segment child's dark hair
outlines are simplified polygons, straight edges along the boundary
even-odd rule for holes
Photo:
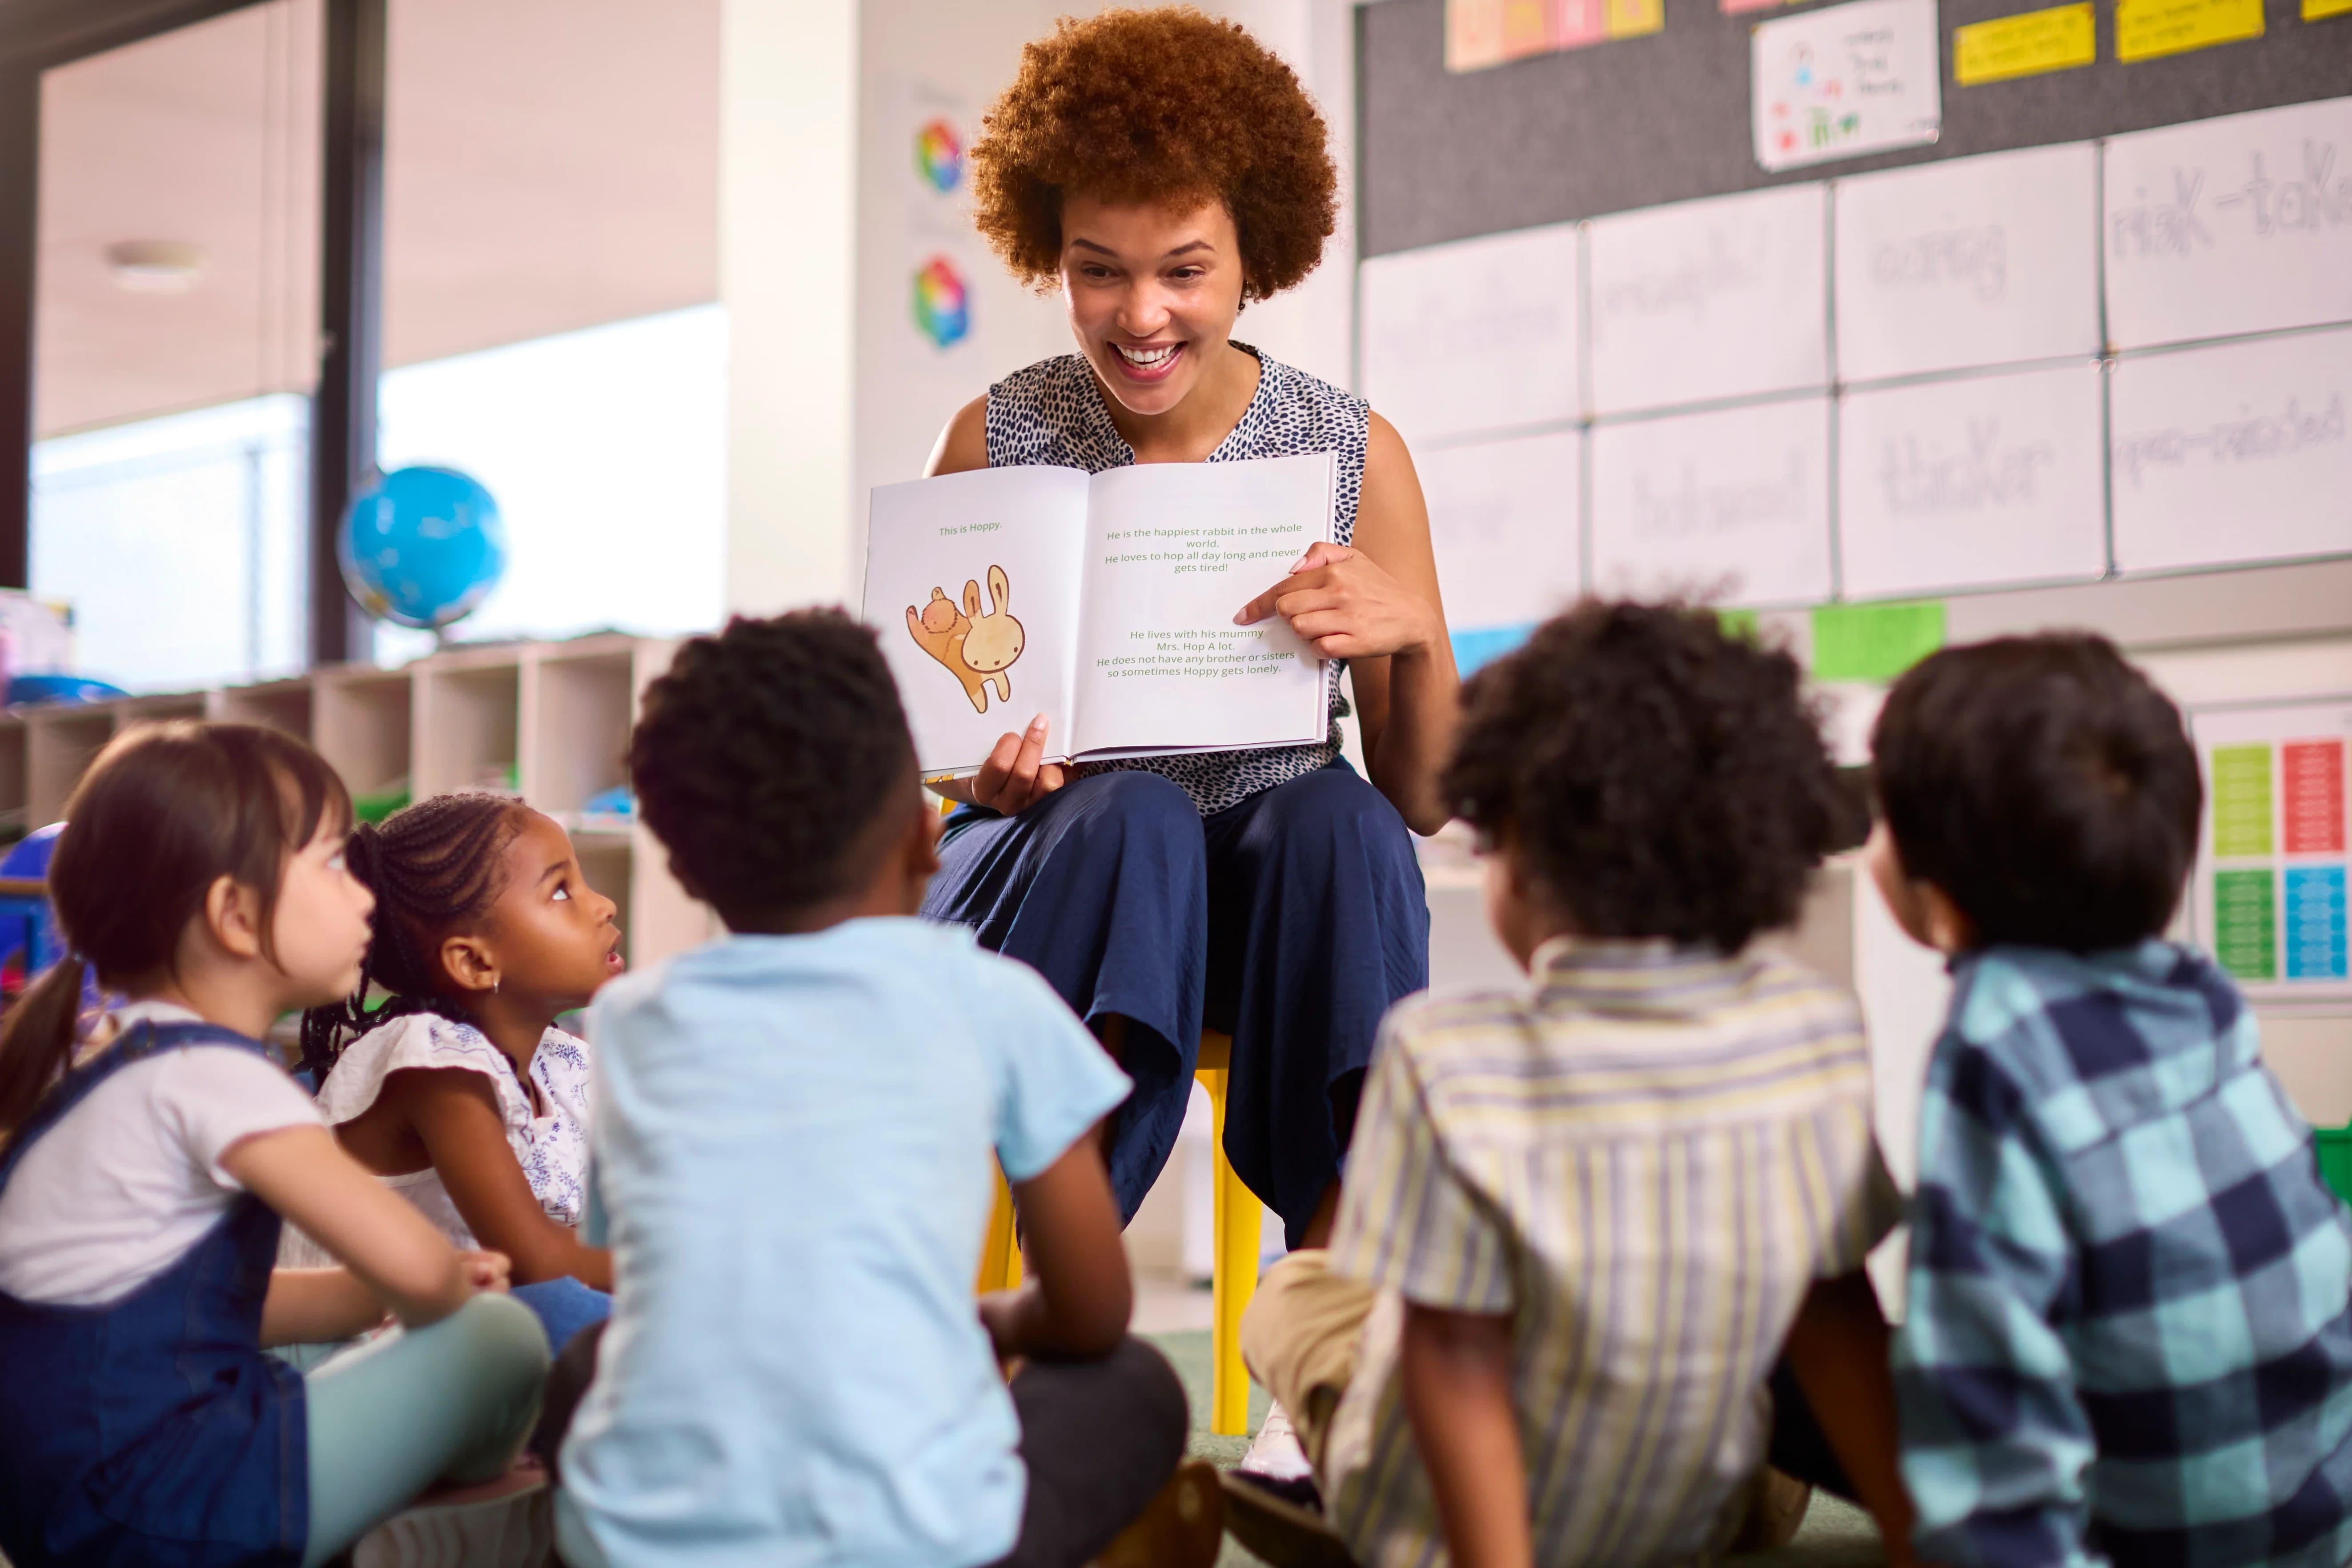
[[[375,896],[370,945],[356,991],[343,1002],[309,1010],[302,1024],[302,1064],[320,1084],[347,1041],[391,1018],[428,1010],[463,1017],[465,1009],[448,984],[438,952],[444,938],[481,917],[501,890],[501,856],[522,825],[525,805],[516,798],[478,790],[440,795],[403,809],[380,825],[359,825],[346,846],[347,867]],[[366,1006],[371,991],[381,988],[388,996],[374,1009]]]
[[[835,896],[856,876],[866,831],[885,813],[908,802],[914,753],[898,692],[873,631],[837,610],[814,608],[767,619],[736,618],[719,636],[697,637],[681,647],[670,669],[649,686],[631,745],[630,765],[640,812],[684,881],[734,929],[748,929]]]
[[[171,975],[188,923],[203,915],[210,888],[224,876],[256,890],[264,954],[274,958],[272,923],[285,862],[326,829],[339,831],[351,821],[348,792],[328,764],[301,742],[265,727],[181,721],[131,728],[103,749],[72,795],[47,873],[48,893],[68,955],[36,981],[0,1023],[0,1132],[20,1127],[72,1060],[87,974],[110,993]]]
[[[2202,781],[2178,709],[2103,637],[2071,633],[2005,638],[1938,651],[1903,677],[1891,690],[1874,729],[1874,781],[1879,805],[1906,875],[1936,885],[1970,921],[1978,945],[2023,944],[2084,952],[2126,945],[2162,932],[2172,916],[2194,859],[2202,809]]]
[[[1725,633],[1715,611],[1691,605],[1589,601],[1540,626],[1523,647],[1481,669],[1465,684],[1459,739],[1440,784],[1454,812],[1509,852],[1583,936],[1661,938],[1736,952],[1757,932],[1793,922],[1811,872],[1826,853],[1853,838],[1860,810],[1840,782],[1792,658]]]

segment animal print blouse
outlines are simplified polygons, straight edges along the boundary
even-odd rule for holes
[[[989,466],[1057,465],[1095,472],[1135,463],[1135,454],[1113,424],[1091,369],[1082,355],[1069,354],[1043,360],[993,384],[988,394],[985,425]],[[1339,456],[1333,536],[1341,545],[1351,542],[1365,468],[1370,409],[1365,401],[1236,342],[1262,363],[1260,384],[1238,424],[1206,460],[1229,461],[1329,451]],[[1349,710],[1339,684],[1340,660],[1327,667],[1330,724],[1322,743],[1084,763],[1076,771],[1080,776],[1117,770],[1150,771],[1166,776],[1183,788],[1204,816],[1227,808],[1265,790],[1327,765],[1340,754],[1338,720]]]

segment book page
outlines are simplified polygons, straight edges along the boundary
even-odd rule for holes
[[[1085,569],[1081,661],[1076,682],[1077,743],[1088,754],[1257,746],[1319,741],[1326,730],[1323,662],[1276,616],[1248,627],[1234,625],[1235,612],[1278,581],[1314,542],[1330,537],[1337,458],[1323,453],[1241,462],[1145,465],[1109,469],[1094,477],[1093,519]]]
[[[1071,734],[1070,698],[1088,494],[1087,475],[1076,469],[1034,466],[984,469],[877,488],[872,492],[863,618],[877,629],[913,731],[919,765],[925,776],[974,771],[1004,731],[1023,730],[1041,711],[1049,717],[1049,760],[1062,760]]]

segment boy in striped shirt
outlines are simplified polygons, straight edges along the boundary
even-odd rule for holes
[[[1869,858],[1891,910],[1911,935],[1950,954],[1953,991],[1945,1029],[1932,1048],[1921,1119],[1906,1320],[1895,1346],[1905,1476],[1918,1510],[1917,1549],[1945,1565],[2336,1568],[2352,1554],[2352,1225],[2318,1174],[2310,1133],[2260,1057],[2255,1019],[2230,979],[2204,954],[2162,939],[2195,858],[2203,796],[2194,752],[2173,705],[2103,638],[2057,634],[1948,649],[1916,666],[1891,691],[1873,737],[1882,820]]]
[[[1278,1563],[1353,1559],[1370,1568],[1515,1568],[1702,1563],[1733,1546],[1764,1495],[1765,1464],[1861,1499],[1906,1563],[1908,1515],[1895,1472],[1885,1328],[1861,1267],[1897,1204],[1874,1149],[1867,1046],[1851,997],[1750,940],[1794,921],[1813,868],[1854,820],[1788,657],[1725,635],[1712,611],[1588,602],[1469,681],[1445,791],[1488,851],[1489,918],[1530,979],[1507,994],[1400,1005],[1386,1020],[1354,1135],[1330,1249],[1294,1253],[1268,1274],[1242,1325],[1244,1357],[1297,1424],[1315,1471],[1311,1484],[1231,1480],[1227,1520],[1244,1542]]]

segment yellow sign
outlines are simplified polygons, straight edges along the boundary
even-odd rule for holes
[[[2158,58],[2221,44],[2262,37],[2264,31],[2263,0],[2117,0],[2116,21],[2116,58],[2126,62]]]
[[[2301,16],[2304,22],[2312,22],[2352,13],[2352,0],[2302,0]]]
[[[1954,30],[1954,73],[1959,85],[1968,86],[2088,66],[2095,60],[2095,26],[2092,3],[2079,2],[1964,26]]]
[[[1664,26],[1663,0],[1606,0],[1606,31],[1609,38],[1619,39],[1659,32]]]

